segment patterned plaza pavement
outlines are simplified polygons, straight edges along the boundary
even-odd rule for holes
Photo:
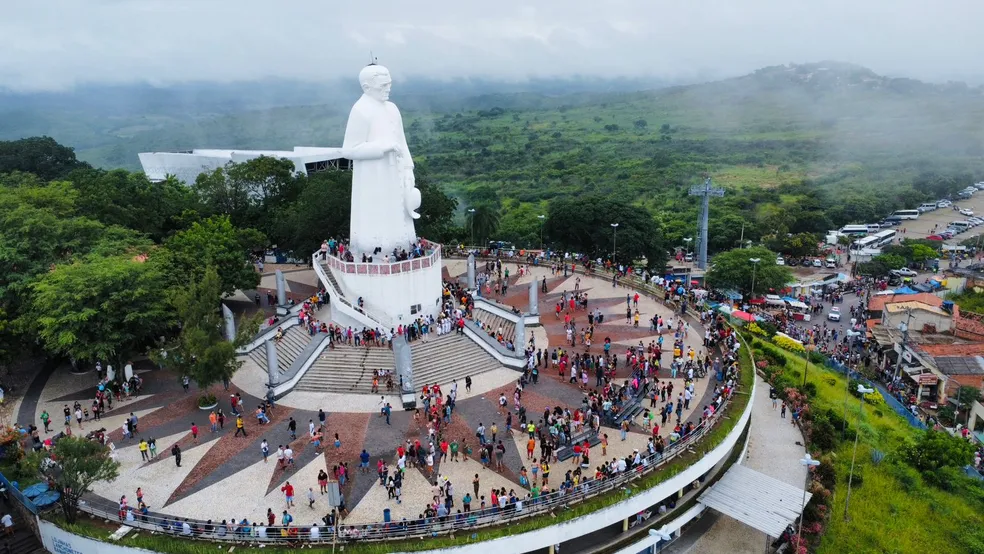
[[[495,422],[506,447],[502,472],[483,467],[476,458],[435,464],[434,474],[408,467],[404,478],[402,503],[389,499],[385,488],[380,485],[375,470],[378,459],[395,468],[397,446],[409,439],[427,444],[427,429],[408,412],[394,411],[388,425],[378,412],[378,397],[348,402],[326,401],[316,395],[289,395],[270,413],[271,423],[260,426],[252,414],[261,399],[235,384],[243,380],[238,376],[227,391],[220,384],[213,389],[227,418],[224,427],[211,432],[207,412],[197,409],[197,390],[183,391],[177,376],[166,369],[136,366],[145,384],[140,395],[118,404],[99,421],[83,422],[84,431],[73,424],[75,434],[106,427],[121,466],[117,480],[97,484],[93,493],[115,504],[123,494],[135,506],[136,488],[142,488],[146,504],[154,514],[202,519],[264,519],[268,509],[279,515],[287,507],[281,488],[289,480],[295,488],[295,506],[289,510],[297,524],[317,523],[330,509],[325,496],[318,493],[317,473],[345,463],[349,468],[349,478],[342,488],[349,512],[345,524],[380,522],[387,507],[395,520],[418,517],[432,498],[435,480],[448,480],[454,485],[456,505],[478,474],[482,496],[494,489],[514,490],[521,498],[527,492],[518,479],[526,459],[525,440],[518,432],[509,437],[496,400],[504,392],[511,408],[517,373],[510,379],[487,379],[470,395],[460,394],[451,423],[444,430],[445,436],[476,447],[475,430],[481,422],[488,428]],[[588,292],[588,309],[600,308],[606,319],[596,329],[593,351],[600,354],[605,336],[611,339],[621,359],[617,376],[620,381],[628,375],[624,362],[625,348],[658,339],[647,323],[655,313],[667,318],[673,315],[662,303],[644,296],[640,301],[640,328],[625,323],[627,288],[612,286],[610,278],[581,275],[579,290]],[[90,405],[95,394],[96,373],[76,375],[61,369],[40,373],[27,392],[17,414],[17,422],[40,424],[39,415],[45,408],[52,417],[52,433],[62,432],[62,408],[77,401]],[[520,278],[517,265],[510,263],[511,285],[509,294],[496,300],[526,309],[528,281],[547,279],[547,292],[539,297],[542,328],[534,331],[538,347],[546,349],[564,345],[563,319],[554,317],[554,306],[565,291],[574,291],[576,276],[552,275],[549,268],[536,267]],[[522,403],[530,415],[540,413],[548,406],[579,406],[585,392],[549,368],[542,368],[538,384],[526,386]],[[617,429],[602,428],[609,436],[608,458],[630,455],[633,449],[644,451],[649,433],[636,420],[625,442],[620,441]],[[120,427],[131,412],[139,418],[138,437],[155,438],[158,457],[143,462],[136,439],[124,440]],[[266,438],[274,455],[278,445],[290,445],[294,452],[295,465],[282,471],[273,456],[264,463],[259,445]],[[696,421],[714,386],[710,379],[698,379],[695,398],[683,421]],[[235,436],[235,421],[231,414],[230,394],[241,393],[246,407],[246,436]],[[318,408],[327,412],[325,444],[317,450],[308,438],[308,421],[318,422]],[[702,329],[694,328],[684,342],[698,353],[702,351]],[[369,473],[359,473],[359,455],[364,448],[371,457]],[[445,268],[452,278],[464,272],[464,263],[450,260]],[[559,479],[571,465],[570,461],[556,464],[553,469]],[[180,468],[170,452],[175,443],[183,450]],[[290,438],[287,426],[291,417],[297,422],[297,439]],[[196,441],[189,430],[193,422],[201,429]],[[581,310],[574,315],[579,327],[587,317]],[[309,507],[307,489],[314,489],[315,503]],[[683,378],[677,378],[673,389],[683,390]],[[669,380],[669,371],[663,369],[659,379]],[[333,444],[337,432],[341,447]]]

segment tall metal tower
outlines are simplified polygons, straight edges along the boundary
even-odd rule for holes
[[[697,239],[698,251],[697,262],[698,268],[704,270],[707,266],[708,224],[709,212],[709,199],[711,196],[718,197],[723,197],[725,193],[724,189],[712,187],[711,178],[707,177],[703,184],[692,186],[689,191],[689,196],[697,196],[701,197],[701,202],[698,219],[698,235]]]

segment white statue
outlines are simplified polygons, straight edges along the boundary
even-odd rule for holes
[[[359,79],[364,94],[355,104],[350,112],[343,143],[343,155],[353,161],[350,249],[357,258],[364,254],[372,255],[378,247],[382,251],[375,259],[380,260],[395,249],[407,249],[417,240],[413,220],[419,218],[420,191],[415,188],[414,167],[405,136],[401,114],[395,104],[388,101],[392,80],[386,67],[374,64],[366,67],[360,72]]]

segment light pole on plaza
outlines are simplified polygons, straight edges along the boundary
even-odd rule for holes
[[[543,250],[543,229],[545,221],[546,216],[541,214],[536,217],[540,220],[540,247],[541,253]]]
[[[845,521],[849,519],[848,513],[853,477],[853,473],[855,465],[860,425],[863,414],[864,395],[875,392],[873,388],[866,388],[862,385],[858,383],[857,390],[860,396],[858,423],[858,427],[855,432],[855,438],[853,450],[851,467],[850,471],[846,498],[845,501],[845,508],[844,517]]]
[[[753,272],[752,279],[751,292],[750,297],[754,299],[754,290],[757,265],[761,262],[761,258],[749,258],[749,262],[753,263]]]
[[[472,247],[474,247],[474,219],[476,211],[475,207],[467,210],[470,215],[470,232],[471,236],[470,240],[472,244]]]
[[[618,226],[619,228],[619,223],[611,223],[610,225],[613,229],[613,239],[612,262],[615,266],[616,245],[617,231]]]
[[[802,542],[802,530],[803,522],[807,500],[806,495],[810,480],[810,468],[818,466],[821,462],[818,460],[813,460],[808,451],[804,458],[798,461],[807,468],[805,485],[802,504],[802,511],[800,516],[797,548]]]

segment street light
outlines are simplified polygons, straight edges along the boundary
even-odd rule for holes
[[[540,220],[540,248],[542,254],[543,248],[543,228],[546,216],[541,214],[536,217]]]
[[[807,469],[806,478],[802,504],[802,510],[799,523],[798,538],[797,548],[802,542],[802,528],[807,500],[806,495],[810,480],[810,468],[818,466],[821,462],[818,460],[814,460],[810,455],[808,451],[802,459],[798,461]]]
[[[808,372],[810,361],[811,353],[815,350],[816,346],[808,342],[804,346],[806,353],[806,362],[804,372],[804,376],[803,387],[805,388],[807,381]]]
[[[860,424],[863,414],[864,395],[875,392],[873,388],[866,388],[862,385],[858,383],[857,391],[860,395],[858,423],[858,428],[855,433],[855,438],[852,457],[852,462],[850,472],[846,499],[845,502],[845,510],[844,514],[845,522],[849,518],[848,513],[855,462],[858,442]]]
[[[474,215],[476,211],[475,207],[467,210],[470,215],[470,230],[471,236],[470,240],[473,248],[475,246],[474,241]]]
[[[615,263],[616,244],[617,230],[618,226],[619,228],[619,223],[611,223],[610,225],[613,229],[613,243],[612,260],[613,266]]]
[[[754,289],[755,281],[757,266],[761,260],[760,258],[749,258],[749,262],[753,263],[753,271],[751,291],[751,297],[754,298]]]
[[[690,253],[689,248],[690,242],[693,240],[692,237],[685,237],[687,238],[683,238],[683,240],[686,244],[685,253],[688,254]]]
[[[659,548],[659,552],[662,552],[664,542],[668,542],[672,539],[672,535],[666,532],[666,526],[664,526],[660,529],[650,529],[648,532],[649,535],[658,539]]]

